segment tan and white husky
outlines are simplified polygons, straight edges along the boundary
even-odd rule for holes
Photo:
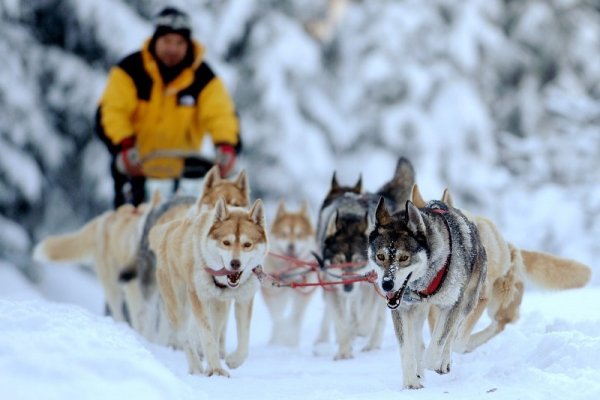
[[[238,341],[236,350],[224,357],[228,368],[236,368],[244,362],[248,355],[250,322],[252,313],[253,299],[259,285],[257,278],[253,275],[252,269],[263,264],[268,248],[267,232],[262,201],[257,199],[250,209],[227,206],[221,197],[214,208],[206,209],[199,203],[183,218],[155,226],[150,230],[149,237],[150,248],[156,255],[157,278],[159,290],[170,322],[178,337],[177,341],[183,348],[187,356],[190,373],[229,376],[228,372],[221,366],[220,355],[224,354],[224,343],[222,339],[230,305],[234,302]],[[203,368],[202,362],[205,355],[208,369]]]
[[[119,283],[119,273],[135,259],[137,252],[144,224],[149,213],[161,200],[160,192],[156,191],[149,203],[143,203],[136,207],[130,204],[125,204],[114,210],[107,211],[91,220],[77,231],[65,234],[49,236],[35,246],[32,257],[39,262],[77,262],[92,266],[102,286],[109,310],[114,319],[118,321],[125,321],[125,316],[123,310],[123,303],[129,304],[128,296]]]
[[[240,171],[237,177],[231,180],[220,178],[219,169],[215,166],[209,170],[204,179],[200,198],[183,195],[177,195],[165,202],[159,207],[155,207],[146,219],[136,250],[136,256],[120,276],[129,300],[128,304],[133,321],[140,321],[133,325],[135,329],[148,339],[159,344],[168,344],[179,346],[173,336],[167,320],[164,314],[164,305],[159,295],[156,280],[156,263],[155,256],[149,247],[148,235],[151,228],[161,224],[185,217],[191,208],[199,203],[203,210],[213,208],[219,198],[223,198],[228,205],[248,207],[250,190],[245,170]]]
[[[317,273],[313,267],[300,263],[308,260],[312,257],[311,253],[316,249],[314,227],[306,201],[297,212],[288,211],[283,201],[279,202],[276,214],[270,228],[270,246],[272,254],[265,260],[264,271],[283,284],[294,282],[299,283],[317,283]],[[273,323],[270,344],[295,346],[299,343],[302,324],[307,306],[316,288],[310,287],[287,288],[283,287],[261,287],[261,293],[270,314]]]
[[[583,287],[589,282],[592,269],[575,261],[540,252],[523,250],[506,241],[495,224],[485,217],[471,215],[463,211],[476,225],[487,256],[487,273],[477,306],[467,318],[459,336],[456,352],[470,352],[503,331],[507,324],[514,322],[519,318],[519,311],[525,289],[526,278],[543,288],[560,290]],[[486,309],[491,320],[489,326],[476,333],[472,333],[475,325]],[[412,192],[412,200],[419,208],[426,204],[416,184]],[[443,192],[442,201],[450,206],[454,205],[448,189]],[[437,314],[437,308],[431,308],[429,318],[430,328],[434,325]]]

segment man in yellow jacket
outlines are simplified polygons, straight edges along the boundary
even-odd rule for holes
[[[97,115],[97,133],[112,155],[111,171],[114,181],[115,195],[114,204],[115,208],[128,201],[136,205],[146,200],[145,178],[174,179],[181,177],[186,164],[194,161],[193,157],[185,159],[186,154],[199,153],[205,133],[209,134],[216,148],[216,161],[224,178],[233,170],[237,154],[241,148],[239,132],[239,123],[234,104],[223,83],[203,59],[204,50],[201,44],[191,39],[191,22],[187,14],[173,7],[167,7],[158,14],[155,22],[156,28],[152,37],[145,42],[142,49],[124,58],[110,71],[106,88],[100,100]],[[126,198],[123,187],[130,183],[130,198]]]

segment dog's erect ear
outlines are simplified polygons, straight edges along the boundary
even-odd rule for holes
[[[153,208],[160,204],[160,203],[162,200],[162,194],[158,188],[153,190],[155,191],[153,192],[152,193],[152,197],[150,200],[150,208]]]
[[[226,203],[224,198],[220,196],[216,203],[215,208],[215,221],[221,221],[225,220],[228,216],[228,212]]]
[[[367,232],[369,225],[368,216],[368,212],[365,212],[365,213],[362,220],[360,222],[359,227],[358,227],[360,232]]]
[[[423,220],[422,215],[418,208],[408,199],[406,203],[407,225],[413,234],[426,234],[426,229],[425,224]]]
[[[411,199],[414,204],[416,207],[421,208],[425,207],[426,203],[423,198],[421,194],[417,184],[416,183],[412,185],[411,195]]]
[[[332,178],[330,190],[330,193],[336,191],[340,189],[336,176],[336,172],[334,171]]]
[[[392,219],[390,214],[385,204],[385,201],[383,197],[380,197],[376,208],[375,215],[376,223],[380,225],[387,225],[391,223]]]
[[[247,201],[247,205],[250,204],[250,187],[248,181],[247,175],[245,169],[242,169],[239,173],[235,181],[235,185],[243,192]]]
[[[280,199],[277,206],[276,217],[275,217],[276,219],[281,217],[286,211],[285,205],[283,199]]]
[[[329,219],[325,235],[327,237],[329,237],[333,235],[337,232],[337,226],[339,218],[339,212],[336,210],[335,216],[331,217]]]
[[[266,226],[266,222],[264,210],[263,203],[261,199],[257,199],[253,204],[249,212],[252,221],[264,228]]]
[[[300,212],[300,214],[306,217],[306,218],[310,220],[310,212],[309,205],[307,200],[304,200],[301,205]]]
[[[360,174],[357,182],[352,190],[354,192],[358,194],[361,194],[362,192],[362,174]]]
[[[445,188],[442,196],[441,201],[448,205],[450,207],[454,207],[453,202],[453,200],[451,196],[448,188]]]
[[[207,190],[212,188],[215,184],[221,180],[220,176],[219,167],[216,165],[212,166],[205,176],[203,186],[202,193],[205,193]]]
[[[411,162],[405,157],[401,156],[398,160],[396,166],[394,177],[396,179],[398,179],[405,183],[415,183],[415,172]]]

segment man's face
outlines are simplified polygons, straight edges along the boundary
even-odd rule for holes
[[[168,34],[161,36],[156,40],[155,47],[155,52],[159,60],[168,67],[174,66],[180,63],[184,58],[187,52],[188,46],[188,41],[182,36],[176,33],[168,33]]]

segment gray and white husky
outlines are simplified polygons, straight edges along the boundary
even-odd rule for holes
[[[486,276],[487,266],[486,254],[476,226],[458,210],[440,201],[431,201],[422,208],[418,208],[408,200],[404,210],[391,214],[382,198],[377,205],[374,228],[370,234],[368,254],[370,264],[378,270],[380,284],[387,297],[387,305],[391,310],[396,335],[400,347],[404,387],[415,389],[423,387],[421,382],[425,368],[444,374],[450,371],[453,346],[460,328],[466,317],[478,302],[479,294]],[[431,340],[426,351],[422,335],[424,323],[431,305],[435,305],[441,311],[431,335]]]
[[[371,268],[367,262],[368,233],[374,222],[374,213],[377,202],[382,195],[391,204],[402,204],[409,198],[414,180],[414,170],[410,162],[402,156],[398,161],[394,175],[384,186],[375,193],[363,192],[361,179],[352,187],[339,186],[334,173],[330,190],[322,205],[317,226],[317,245],[320,251],[321,277],[323,281],[340,281],[366,274]],[[352,343],[356,336],[368,336],[368,341],[362,351],[372,350],[380,347],[385,323],[385,307],[371,283],[362,282],[331,286],[324,290],[325,309],[317,344],[328,341],[330,324],[333,320],[338,348],[334,360],[352,358]]]

